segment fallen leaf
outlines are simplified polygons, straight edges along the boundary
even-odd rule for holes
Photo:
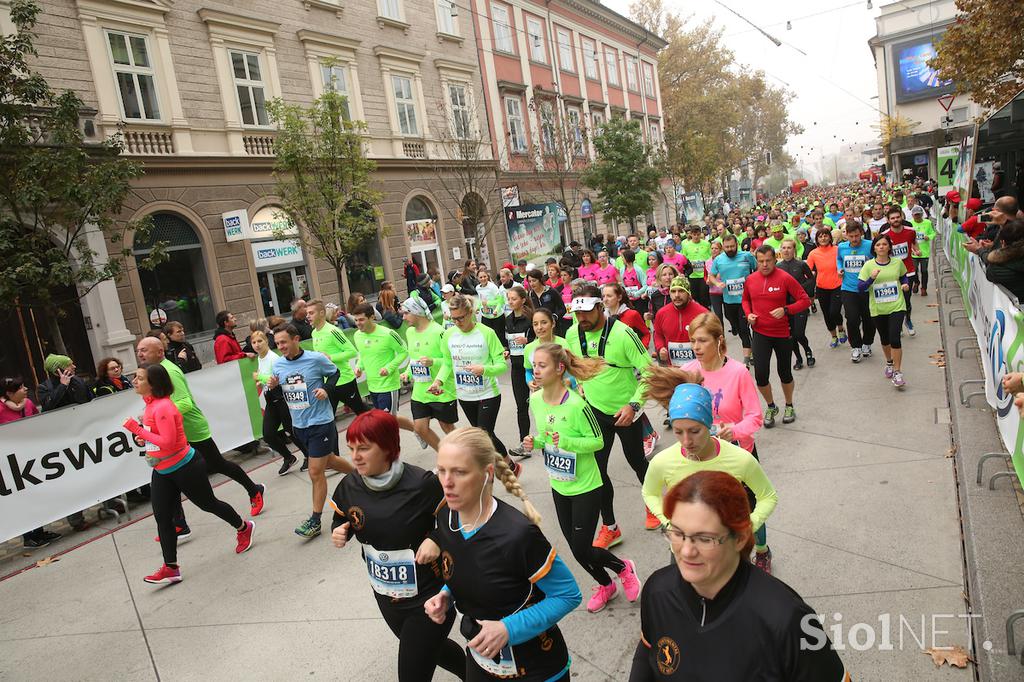
[[[39,560],[36,562],[36,566],[39,567],[47,566],[60,560],[60,559],[56,557],[51,556]]]
[[[950,458],[954,457],[957,451],[957,447],[955,444],[954,446],[948,449],[946,454],[945,456],[946,458]]]
[[[937,319],[932,319],[930,320],[925,320],[926,323],[933,324],[937,323],[940,321]]]
[[[927,307],[937,308],[938,306],[939,305],[934,303],[930,303],[926,305],[928,306]]]
[[[938,647],[925,649],[922,653],[930,655],[936,667],[941,667],[944,663],[948,663],[951,667],[966,668],[968,662],[974,662],[966,650],[958,645],[951,647]]]

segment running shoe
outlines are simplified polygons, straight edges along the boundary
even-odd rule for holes
[[[634,562],[628,558],[624,560],[625,568],[617,575],[622,584],[624,593],[629,602],[635,602],[639,595],[641,590],[641,584],[636,572],[636,567]]]
[[[837,348],[840,342],[838,338],[836,337],[832,337],[829,343],[830,348],[834,349]]]
[[[649,460],[653,454],[660,439],[660,434],[656,431],[652,429],[643,439],[644,456]]]
[[[778,408],[773,406],[768,406],[765,411],[763,421],[765,428],[773,428],[775,425],[775,419],[779,412]]]
[[[297,461],[297,457],[290,455],[282,460],[281,466],[278,472],[278,475],[281,476],[285,475]]]
[[[521,476],[523,469],[523,465],[518,462],[513,462],[511,467],[510,467],[513,473],[517,479]]]
[[[419,444],[421,449],[427,449],[429,446],[428,442],[417,433],[415,431],[414,434]]]
[[[50,544],[50,540],[43,536],[33,536],[23,540],[23,545],[24,549],[32,550],[46,547]]]
[[[885,368],[884,372],[887,379],[892,379],[894,374],[894,367],[891,362],[887,362]]]
[[[751,368],[753,365],[753,359],[752,355],[749,355],[744,358],[744,363],[747,369]]]
[[[53,542],[63,537],[62,534],[43,530],[41,534],[44,539],[50,542]]]
[[[905,381],[902,372],[898,371],[895,371],[891,379],[894,386],[898,388],[903,388],[905,385]]]
[[[165,564],[158,570],[154,574],[144,577],[145,582],[151,584],[167,584],[180,583],[182,579],[179,568],[173,568],[169,567]]]
[[[296,528],[294,532],[298,535],[307,539],[311,539],[320,535],[322,530],[322,525],[320,519],[309,518],[303,522],[300,526]]]
[[[806,356],[806,363],[809,368],[813,368],[816,363],[816,359],[810,351],[807,351]]]
[[[617,596],[617,588],[613,580],[608,586],[597,585],[593,589],[592,597],[588,601],[587,610],[592,613],[596,613],[601,611],[606,607],[609,602]]]
[[[236,553],[240,554],[249,550],[252,545],[255,525],[253,521],[245,521],[245,528],[237,533]]]
[[[854,363],[860,363],[863,353],[862,349],[858,348],[854,348],[851,353],[851,361]]]
[[[928,295],[927,293],[927,289],[922,287],[920,290],[920,294],[922,297],[926,297]]]
[[[186,526],[185,527],[175,526],[176,530],[177,538],[179,544],[191,538],[192,534],[190,528]],[[159,542],[161,537],[157,536],[154,539],[155,542]]]
[[[803,359],[799,357],[797,357],[794,364],[793,369],[797,371],[802,370],[804,366]]]
[[[772,554],[770,548],[763,552],[755,552],[755,558],[754,562],[756,567],[762,570],[770,576],[772,572]]]
[[[839,330],[838,336],[838,340],[840,344],[844,344],[848,342],[848,337],[845,330]]]
[[[911,323],[908,322],[908,333],[910,337],[915,337],[916,335],[916,330]]]
[[[811,307],[811,312],[812,314],[816,314],[817,312],[817,308],[816,303],[812,302]]]
[[[259,491],[254,496],[250,498],[250,515],[254,517],[260,514],[264,507],[265,486],[261,484],[257,484]]]
[[[873,350],[871,345],[862,345],[861,349],[863,357],[871,357]]]
[[[645,530],[656,530],[660,529],[662,524],[660,520],[654,515],[652,513],[648,507],[646,513]]]
[[[304,457],[303,462],[300,468],[301,473],[302,472],[306,472],[308,469],[309,465],[309,461],[308,457]]]
[[[598,548],[607,549],[622,542],[621,534],[621,530],[617,528],[612,530],[606,525],[602,524],[597,537],[593,543],[593,546]]]
[[[784,415],[782,420],[784,424],[788,424],[794,422],[796,418],[795,408],[791,405],[786,405],[784,411]]]

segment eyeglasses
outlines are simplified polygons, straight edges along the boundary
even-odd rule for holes
[[[451,316],[451,320],[456,323],[460,322],[467,317],[468,313],[460,316]]]
[[[670,525],[666,525],[661,528],[662,535],[667,539],[670,544],[677,545],[682,545],[688,539],[700,550],[705,550],[713,548],[714,546],[723,544],[732,534],[717,536],[706,533],[700,533],[689,535]]]

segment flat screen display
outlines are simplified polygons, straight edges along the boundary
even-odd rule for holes
[[[893,45],[896,93],[896,102],[900,103],[939,96],[954,91],[952,80],[941,80],[936,72],[926,63],[936,55],[932,36],[914,41]]]

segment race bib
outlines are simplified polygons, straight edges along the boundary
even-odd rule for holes
[[[686,363],[695,359],[691,344],[687,342],[669,342],[668,345],[670,364],[676,367],[681,367]]]
[[[705,262],[703,261],[693,260],[695,261],[691,261],[692,267],[693,268],[691,276],[692,277],[698,274],[703,275],[705,267]]]
[[[363,550],[372,589],[380,595],[395,598],[407,598],[415,596],[418,592],[415,564],[415,555],[412,549],[379,551],[370,545],[363,544]]]
[[[638,298],[640,294],[640,286],[628,286],[624,287],[627,295],[630,298]]]
[[[909,255],[909,244],[905,242],[903,243],[893,244],[891,255],[892,258],[903,260]]]
[[[853,273],[859,273],[866,261],[866,257],[863,255],[848,255],[843,257],[843,268],[846,272]]]
[[[285,383],[282,386],[283,395],[287,405],[290,409],[297,410],[305,409],[310,406],[309,397],[305,378],[300,374],[286,377]]]
[[[506,333],[507,342],[510,355],[515,356],[522,356],[524,353],[525,345],[517,342],[516,340],[525,335],[518,333]]]
[[[475,661],[480,668],[487,673],[495,677],[502,678],[509,678],[518,677],[519,675],[511,645],[507,643],[501,650],[498,655],[492,658],[486,658],[470,647],[469,650]]]
[[[741,278],[737,279],[732,279],[726,280],[726,291],[731,296],[741,296],[744,289],[745,279]]]
[[[481,305],[480,310],[481,315],[488,317],[492,317],[494,314],[494,307],[490,305]]]
[[[455,375],[457,387],[462,388],[481,388],[483,385],[483,376],[478,376],[471,372],[463,370],[456,370]]]
[[[430,369],[429,367],[418,362],[413,362],[409,365],[412,381],[422,383],[431,381]]]
[[[551,446],[545,446],[543,450],[545,468],[546,468],[551,479],[562,481],[572,481],[576,480],[576,464],[577,458],[576,453],[564,450]]]
[[[925,234],[921,232],[916,232],[916,242],[920,244],[922,242],[927,241],[927,238]]]
[[[152,452],[157,452],[161,449],[158,445],[149,441],[145,441],[145,450],[147,453]]]
[[[898,285],[890,282],[884,283],[875,283],[872,287],[874,298],[876,303],[892,303],[897,301],[900,294],[900,289]]]

